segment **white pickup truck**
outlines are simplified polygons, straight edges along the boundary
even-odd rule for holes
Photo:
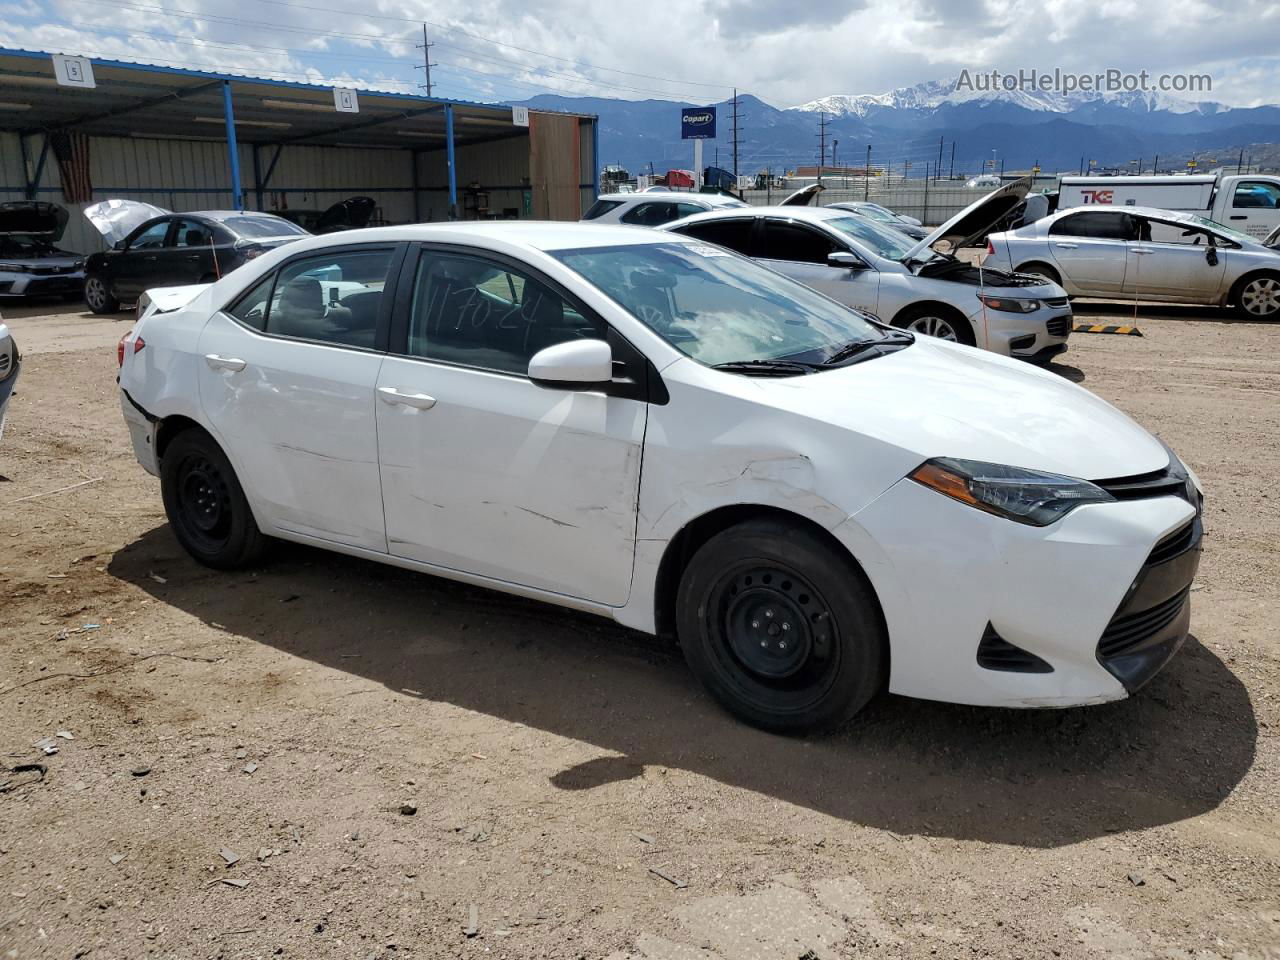
[[[1262,241],[1280,226],[1280,177],[1269,175],[1170,175],[1162,176],[1062,177],[1057,209],[1095,205],[1118,206],[1138,206],[1193,213],[1237,230]]]

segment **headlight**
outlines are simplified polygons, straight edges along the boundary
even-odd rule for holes
[[[0,263],[0,271],[23,273],[28,272],[30,268],[26,265],[18,263]]]
[[[1028,525],[1047,526],[1062,518],[1077,506],[1090,503],[1110,502],[1115,499],[1104,490],[1085,480],[1022,468],[983,462],[946,458],[928,460],[909,475],[911,479],[942,494],[986,512]]]
[[[995,296],[979,293],[978,298],[989,308],[1000,311],[1018,313],[1032,313],[1041,306],[1040,301],[1032,299],[1021,299]]]

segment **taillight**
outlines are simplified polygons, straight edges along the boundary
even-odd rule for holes
[[[994,255],[995,251],[992,241],[988,238],[987,249],[987,255]]]
[[[118,366],[122,368],[126,354],[126,346],[132,331],[123,336],[118,343]],[[136,355],[139,352],[146,346],[145,342],[141,336],[136,336],[132,342],[132,353]]]

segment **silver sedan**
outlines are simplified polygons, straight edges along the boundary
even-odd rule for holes
[[[986,266],[1038,275],[1061,285],[1070,295],[1121,300],[1141,299],[1194,304],[1233,306],[1247,319],[1280,319],[1280,250],[1216,222],[1190,214],[1134,206],[1115,208],[1091,206],[1061,211],[1023,227],[989,236]]]

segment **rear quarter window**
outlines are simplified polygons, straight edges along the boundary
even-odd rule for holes
[[[583,217],[584,220],[591,220],[596,219],[608,212],[621,206],[624,201],[599,199],[590,207]]]

